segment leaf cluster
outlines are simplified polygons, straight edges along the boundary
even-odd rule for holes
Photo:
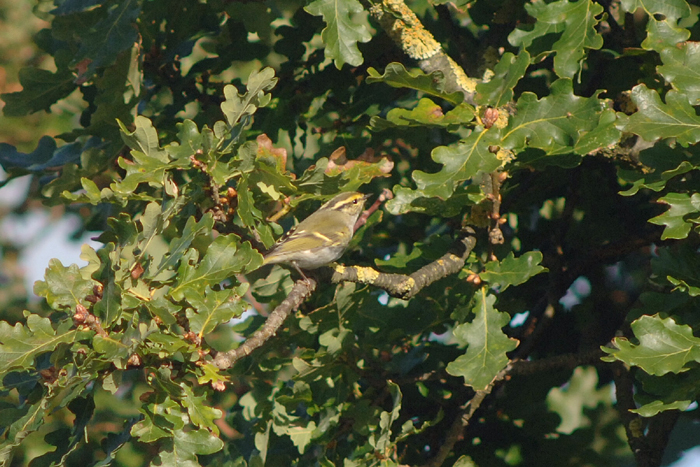
[[[568,1],[518,3],[471,0],[454,4],[392,1],[318,0],[311,2],[175,2],[59,0],[41,3],[48,25],[34,41],[54,62],[54,69],[27,67],[18,74],[22,90],[2,94],[6,118],[56,110],[68,99],[81,98],[73,129],[56,136],[37,136],[36,149],[28,151],[0,142],[0,161],[9,181],[29,174],[35,181],[34,198],[83,213],[83,226],[98,230],[99,249],[83,246],[81,266],[52,260],[33,292],[45,301],[44,311],[0,316],[0,410],[2,422],[0,465],[321,465],[325,466],[494,465],[659,465],[673,422],[698,399],[698,326],[700,201],[698,183],[700,25],[695,7],[682,0]],[[297,272],[263,265],[263,253],[294,224],[341,191],[379,193],[386,188],[393,196],[358,229],[342,262],[407,276],[430,264],[434,269],[456,241],[473,234],[477,243],[463,268],[402,301],[371,285],[322,283],[264,346],[226,369],[215,366],[213,356],[244,344],[288,296]],[[479,79],[474,93],[455,91],[452,66],[460,66]],[[415,63],[401,54],[430,40],[443,46]],[[614,401],[608,386],[613,380],[619,393]],[[441,61],[448,53],[460,62]]]

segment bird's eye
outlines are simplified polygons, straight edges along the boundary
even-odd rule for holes
[[[353,204],[357,204],[358,202],[357,198],[356,200],[355,198],[353,201]]]

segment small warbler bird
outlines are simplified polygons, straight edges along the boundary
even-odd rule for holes
[[[316,211],[282,236],[272,248],[265,254],[263,264],[287,263],[292,265],[307,280],[301,269],[314,269],[330,263],[340,258],[348,246],[354,233],[354,226],[363,209],[365,202],[370,195],[366,195],[356,192],[341,193],[323,205]]]

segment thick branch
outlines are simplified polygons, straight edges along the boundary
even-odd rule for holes
[[[633,397],[634,393],[633,377],[624,364],[617,362],[612,365],[616,391],[617,407],[624,425],[628,439],[628,443],[639,467],[657,467],[661,465],[664,452],[671,432],[681,412],[674,410],[661,413],[651,418],[644,418],[632,412],[636,407]]]
[[[464,238],[455,245],[455,251],[446,254],[410,275],[381,273],[369,267],[348,267],[339,265],[334,267],[334,272],[331,278],[332,283],[337,283],[345,281],[369,284],[384,290],[392,296],[404,299],[410,299],[423,289],[438,280],[460,271],[476,243],[476,238],[469,236]]]
[[[476,80],[468,77],[462,68],[447,55],[431,33],[427,31],[415,14],[407,7],[403,0],[383,0],[382,2],[372,5],[369,9],[370,13],[403,52],[418,62],[420,68],[425,72],[441,71],[445,77],[445,92],[463,92],[467,101],[471,101],[476,87]]]
[[[370,268],[337,266],[331,278],[332,283],[344,281],[360,282],[374,285],[388,291],[392,295],[407,299],[418,293],[421,289],[442,278],[460,271],[476,243],[475,237],[469,236],[457,243],[455,252],[447,253],[441,258],[422,268],[410,276],[397,274],[386,274],[380,273]],[[305,281],[298,281],[285,299],[270,315],[263,326],[240,346],[227,352],[216,354],[213,364],[222,369],[229,368],[239,359],[250,354],[270,338],[275,335],[293,309],[295,309],[313,293],[317,285],[316,281],[312,279]]]

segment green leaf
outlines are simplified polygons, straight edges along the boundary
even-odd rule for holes
[[[185,340],[180,336],[158,332],[149,333],[147,340],[154,345],[149,345],[148,352],[157,354],[162,357],[165,351],[169,356],[181,350],[184,353],[190,351],[190,352],[195,351],[195,345]]]
[[[395,127],[404,127],[419,126],[438,127],[445,128],[449,131],[453,131],[470,122],[474,119],[474,109],[471,105],[463,103],[444,114],[441,107],[428,98],[422,98],[414,109],[410,110],[404,109],[392,109],[387,115],[387,119],[385,120],[378,117],[372,117],[370,124],[370,128],[374,130],[378,130]]]
[[[314,433],[317,429],[316,423],[314,421],[310,421],[306,426],[293,425],[287,426],[286,433],[290,438],[292,442],[297,448],[300,454],[304,454],[306,448],[310,443],[314,437]]]
[[[2,111],[5,116],[12,117],[24,116],[41,110],[48,111],[54,103],[67,96],[76,88],[75,77],[69,68],[60,68],[54,73],[46,70],[35,68],[22,68],[19,73],[19,80],[24,90],[18,92],[1,94],[6,104]]]
[[[106,284],[104,285],[101,299],[94,305],[93,314],[100,319],[103,326],[109,326],[120,316],[122,311],[121,302],[122,289],[116,283],[113,273],[110,269],[106,271],[107,277]]]
[[[0,459],[8,465],[15,447],[19,446],[29,435],[37,431],[45,422],[45,417],[49,402],[49,396],[44,396],[32,404],[28,404],[26,414],[6,428],[4,439],[7,440],[0,445]]]
[[[697,143],[700,139],[700,118],[696,114],[695,109],[689,105],[687,97],[674,90],[669,91],[666,95],[666,103],[664,104],[656,90],[651,90],[642,84],[636,86],[632,89],[631,98],[638,108],[637,112],[629,116],[618,114],[619,121],[617,126],[620,130],[636,134],[648,141],[652,141],[663,138],[675,138],[679,144],[686,146]]]
[[[153,442],[168,436],[171,434],[163,428],[168,425],[159,420],[155,423],[151,418],[147,417],[134,425],[133,425],[130,431],[131,436],[135,437],[140,441],[146,443]]]
[[[378,432],[379,437],[370,442],[376,450],[382,453],[389,453],[393,445],[392,438],[392,425],[398,420],[400,413],[403,397],[402,393],[399,386],[389,380],[387,387],[392,397],[392,408],[391,412],[383,411],[380,415],[379,431]]]
[[[171,441],[163,443],[162,447],[159,451],[160,464],[155,463],[151,465],[187,467],[199,467],[200,463],[197,460],[197,454],[205,455],[212,454],[221,450],[224,445],[223,441],[206,430],[201,429],[186,432],[182,430],[177,430],[174,435]]]
[[[214,240],[199,264],[195,266],[183,262],[179,269],[177,282],[174,288],[170,290],[170,295],[176,300],[181,300],[186,296],[191,299],[190,293],[194,294],[196,300],[197,293],[204,292],[205,288],[219,283],[232,275],[246,271],[251,271],[262,265],[262,256],[252,248],[249,242],[240,243],[240,238],[235,235],[221,235]]]
[[[360,160],[349,160],[345,157],[345,153],[340,151],[336,151],[331,155],[330,159],[322,158],[316,162],[316,170],[323,171],[321,186],[321,192],[323,192],[323,184],[330,181],[333,186],[337,186],[339,176],[342,181],[339,185],[345,190],[355,190],[362,185],[370,182],[377,177],[388,177],[391,173],[394,167],[394,163],[387,157],[382,157],[377,160],[370,161]],[[308,189],[310,184],[308,179],[302,178],[299,182],[299,186]],[[309,175],[310,169],[305,172],[305,176]],[[304,196],[297,198],[298,201],[302,201]]]
[[[153,125],[150,119],[139,115],[135,120],[135,130],[131,133],[120,121],[119,123],[121,130],[121,135],[123,142],[134,151],[138,151],[150,159],[154,159],[162,163],[168,163],[169,159],[165,150],[160,147],[157,131]]]
[[[615,111],[611,109],[606,109],[600,115],[597,126],[590,131],[584,133],[574,146],[573,153],[583,155],[594,153],[602,149],[613,147],[619,142],[622,133],[616,128],[617,118]]]
[[[53,258],[49,262],[49,266],[46,270],[45,277],[45,281],[36,281],[34,288],[34,292],[39,296],[45,297],[49,305],[54,309],[69,308],[75,308],[77,304],[88,305],[85,296],[92,294],[93,289],[97,282],[90,279],[83,278],[77,265],[72,263],[68,268],[64,267],[58,259]]]
[[[511,285],[518,285],[525,282],[535,275],[548,270],[540,265],[543,258],[542,253],[538,251],[531,251],[525,253],[516,259],[511,251],[506,258],[501,262],[493,261],[487,263],[485,267],[485,271],[479,274],[480,278],[493,286],[498,286],[501,292],[505,290]]]
[[[204,395],[196,396],[192,390],[188,385],[181,383],[180,385],[183,390],[184,396],[182,400],[182,404],[186,408],[191,422],[199,428],[206,428],[218,436],[219,430],[214,421],[221,418],[224,414],[221,410],[208,406],[208,397]]]
[[[654,275],[659,278],[664,278],[676,287],[672,292],[681,291],[692,297],[700,296],[700,258],[694,248],[684,242],[675,248],[664,247],[657,250],[657,256],[651,260]]]
[[[173,159],[182,161],[183,165],[189,166],[190,162],[190,157],[196,155],[198,150],[203,150],[204,146],[204,137],[199,131],[196,123],[189,119],[186,119],[182,122],[176,124],[178,142],[172,142],[164,148]]]
[[[255,205],[255,198],[252,191],[248,187],[248,179],[244,178],[239,184],[238,189],[238,215],[245,226],[250,228],[256,232],[259,236],[266,248],[270,248],[275,242],[272,230],[267,223],[262,222],[263,217],[262,213]]]
[[[472,178],[479,172],[492,172],[505,163],[489,150],[489,146],[497,142],[498,134],[490,129],[479,132],[474,132],[464,140],[451,146],[439,146],[433,150],[431,156],[434,161],[444,166],[438,173],[428,173],[415,169],[412,176],[419,190],[411,190],[398,186],[394,190],[396,197],[387,203],[387,209],[394,215],[410,210],[416,199],[436,197],[445,200],[449,199],[461,183]]]
[[[658,73],[664,77],[667,83],[674,87],[679,93],[685,96],[689,104],[695,106],[700,104],[700,42],[688,41],[680,45],[680,47],[666,47],[661,50],[660,53],[663,64],[657,68]]]
[[[524,75],[530,63],[530,55],[524,50],[516,56],[509,52],[504,54],[494,69],[494,74],[488,82],[479,83],[476,88],[475,102],[480,105],[486,105],[494,107],[501,107],[509,103],[513,100],[513,89]]]
[[[111,466],[119,450],[132,440],[130,432],[132,426],[136,423],[135,418],[125,424],[124,428],[119,433],[109,433],[101,443],[101,445],[105,453],[105,457],[101,460],[93,465],[93,467],[107,467]]]
[[[603,37],[597,32],[596,27],[599,21],[596,17],[604,11],[602,6],[589,0],[580,0],[573,2],[566,0],[561,0],[550,3],[537,2],[525,4],[525,8],[530,16],[537,20],[532,30],[516,29],[509,35],[508,40],[513,45],[528,49],[538,62],[540,54],[555,53],[554,64],[554,71],[560,77],[572,78],[580,72],[585,54],[585,49],[600,49],[603,45]],[[546,35],[555,33],[560,35],[559,39],[554,42],[550,50],[533,50],[533,41]]]
[[[547,394],[546,402],[549,410],[557,413],[561,417],[561,422],[557,428],[558,433],[570,434],[577,429],[590,426],[591,421],[585,414],[585,409],[595,409],[600,403],[612,405],[612,395],[610,385],[601,386],[598,390],[599,382],[598,374],[594,366],[576,367],[573,374],[565,387],[553,387]]]
[[[690,368],[689,370],[678,374],[668,373],[663,376],[654,376],[639,372],[636,379],[643,384],[643,390],[635,394],[635,401],[640,408],[632,411],[646,417],[650,417],[667,410],[685,410],[692,401],[696,399],[700,393],[700,372],[698,368]]]
[[[3,375],[13,368],[30,368],[36,357],[45,352],[53,351],[60,344],[73,342],[77,334],[77,330],[70,330],[71,325],[70,321],[65,321],[54,331],[49,319],[41,317],[35,314],[28,314],[26,326],[16,322],[14,327],[9,325],[6,321],[0,321],[0,375]]]
[[[660,52],[667,48],[673,47],[679,42],[687,40],[690,36],[690,31],[678,26],[679,19],[690,16],[691,12],[689,6],[685,0],[621,0],[620,4],[624,12],[635,13],[639,8],[648,15],[647,26],[647,38],[641,43],[644,49]]]
[[[212,332],[217,325],[228,322],[233,318],[239,316],[245,311],[247,304],[241,301],[241,297],[248,287],[248,283],[240,285],[237,289],[226,289],[218,291],[214,291],[209,287],[206,288],[203,294],[198,291],[192,291],[187,294],[188,301],[193,305],[194,309],[187,308],[187,316],[190,322],[190,330],[202,337]]]
[[[113,332],[108,335],[96,335],[93,339],[93,349],[100,354],[101,358],[113,362],[117,368],[124,368],[126,359],[130,356],[139,344],[140,339],[133,339],[134,335],[133,326],[126,332]]]
[[[98,68],[110,65],[115,61],[119,53],[133,46],[138,38],[138,31],[135,24],[141,10],[140,3],[136,0],[126,0],[110,6],[106,17],[85,30],[76,29],[76,33],[80,35],[80,47],[71,64],[75,66],[84,61],[88,62],[87,70],[83,79],[92,77]]]
[[[267,67],[259,71],[253,71],[249,76],[247,86],[247,92],[243,95],[238,94],[237,89],[232,85],[226,85],[224,88],[225,101],[221,103],[221,109],[230,127],[234,127],[242,118],[252,116],[255,112],[257,108],[266,106],[270,102],[271,96],[265,93],[275,87],[278,80],[275,76],[274,69]]]
[[[371,39],[366,14],[360,2],[356,0],[315,0],[303,8],[309,13],[316,16],[322,16],[326,26],[322,32],[322,39],[325,45],[325,54],[327,58],[333,59],[337,69],[341,69],[346,62],[354,67],[362,64],[363,58],[357,46],[357,42],[367,42]]]
[[[85,398],[81,397],[72,400],[68,405],[69,410],[75,415],[75,420],[70,429],[59,429],[53,432],[48,433],[45,437],[46,442],[56,447],[56,449],[46,454],[40,458],[35,458],[32,463],[40,464],[44,462],[51,465],[66,465],[68,456],[76,450],[87,436],[87,425],[91,420],[94,414],[95,404],[92,397]]]
[[[694,170],[700,165],[700,157],[690,157],[679,147],[673,148],[662,144],[658,144],[639,153],[639,160],[645,167],[644,171],[633,169],[618,169],[618,175],[620,179],[633,184],[630,188],[618,194],[625,196],[631,196],[636,194],[640,189],[644,188],[659,192],[665,188],[669,180]]]
[[[177,320],[175,316],[181,308],[174,304],[164,297],[161,296],[146,302],[146,306],[153,316],[158,317],[164,324],[169,325],[175,324]]]
[[[518,340],[507,337],[500,329],[510,323],[510,316],[506,313],[500,312],[493,307],[496,300],[495,296],[487,294],[487,289],[482,287],[475,295],[476,299],[473,311],[475,315],[472,322],[459,325],[454,330],[454,336],[460,343],[468,345],[467,352],[448,364],[446,370],[451,375],[464,377],[466,384],[476,390],[484,390],[497,375],[510,362],[505,353],[517,348]]]
[[[131,435],[140,441],[146,443],[150,443],[165,438],[172,437],[174,432],[181,431],[185,424],[186,416],[182,411],[180,406],[174,401],[161,393],[154,397],[160,397],[156,402],[152,393],[148,402],[138,410],[144,414],[144,418],[131,428]],[[177,387],[179,393],[181,388]]]
[[[496,155],[489,151],[489,131],[475,132],[463,141],[451,146],[439,146],[432,151],[431,156],[435,162],[444,165],[438,173],[428,173],[417,170],[413,172],[412,176],[418,188],[424,195],[438,197],[444,200],[450,197],[454,192],[458,184],[475,176],[479,171],[486,172],[492,172],[503,164]]]
[[[131,154],[133,162],[122,157],[118,159],[119,166],[126,171],[126,177],[120,182],[110,184],[111,189],[118,195],[125,197],[131,197],[141,183],[147,183],[155,187],[163,186],[167,183],[166,172],[175,165],[170,163],[167,151],[160,147],[157,132],[150,120],[139,115],[135,121],[136,130],[129,132],[121,121],[117,121],[121,129],[121,136],[124,142],[132,149]],[[147,197],[145,199],[152,200],[155,198]]]
[[[700,210],[700,194],[695,193],[691,196],[685,193],[671,193],[659,199],[658,202],[670,205],[670,209],[662,214],[649,220],[652,224],[666,226],[661,237],[662,240],[671,239],[682,239],[687,237],[694,224],[700,223],[700,219],[695,216],[689,219],[685,216],[696,213]]]
[[[266,40],[272,35],[273,28],[277,34],[277,30],[271,23],[277,18],[276,13],[265,5],[260,3],[246,3],[236,2],[226,4],[226,12],[230,17],[242,22],[246,30],[250,33],[256,33],[261,39]]]
[[[602,359],[609,362],[619,360],[629,365],[637,366],[649,374],[660,376],[670,372],[677,373],[689,370],[685,366],[688,362],[695,361],[700,362],[700,338],[694,337],[692,327],[685,325],[678,325],[672,317],[662,318],[658,315],[651,316],[645,315],[631,323],[632,330],[639,344],[637,345],[630,343],[626,338],[618,337],[613,340],[616,349],[601,347],[608,355]]]
[[[407,71],[403,64],[394,62],[386,66],[384,74],[380,75],[378,71],[371,67],[367,69],[368,76],[366,80],[368,84],[380,82],[383,82],[394,88],[405,88],[417,90],[443,99],[455,105],[461,104],[465,95],[461,92],[448,93],[444,92],[445,79],[443,72],[437,71],[425,75],[421,70],[416,70],[411,72]]]
[[[220,373],[220,369],[216,367],[211,363],[207,363],[200,366],[202,373],[197,379],[197,380],[200,385],[209,384],[224,384],[228,381],[228,377]]]
[[[24,153],[20,152],[13,146],[6,143],[0,143],[0,164],[7,173],[13,176],[17,176],[30,173],[39,173],[79,162],[83,151],[95,143],[95,139],[91,139],[84,145],[80,143],[73,143],[65,145],[57,149],[55,139],[48,136],[43,136],[39,141],[36,149],[29,153]]]
[[[387,210],[395,215],[401,214],[407,212],[431,213],[433,215],[439,215],[446,218],[456,216],[463,213],[465,206],[482,202],[486,196],[482,191],[479,185],[473,183],[465,187],[459,186],[448,200],[443,200],[437,197],[425,197],[423,193],[417,190],[412,190],[398,186],[394,188],[394,198],[387,205]]]
[[[172,240],[167,254],[162,259],[158,268],[153,274],[148,277],[154,277],[164,270],[175,266],[180,261],[192,242],[198,235],[207,234],[211,234],[211,230],[214,224],[213,216],[209,213],[205,213],[198,222],[193,215],[189,217],[183,230],[181,236]]]
[[[663,411],[672,410],[676,410],[685,411],[693,401],[689,400],[677,401],[667,403],[657,400],[644,405],[636,409],[630,409],[630,412],[636,413],[644,417],[652,417]]]
[[[574,151],[585,135],[599,127],[600,115],[606,108],[606,103],[596,97],[586,98],[573,95],[573,82],[569,79],[560,79],[551,84],[551,95],[538,100],[535,94],[528,92],[523,93],[517,103],[517,112],[503,133],[503,147],[519,151],[527,147],[544,150],[547,156],[566,155]],[[589,151],[589,142],[584,148],[579,148],[581,156]],[[609,125],[607,120],[601,124]]]

